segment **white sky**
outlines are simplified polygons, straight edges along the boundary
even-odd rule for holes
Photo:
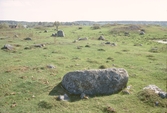
[[[145,21],[167,21],[167,0],[0,0],[0,20],[6,20],[27,21],[51,21],[49,22],[60,21],[62,22],[69,21],[87,20],[92,21],[115,21],[124,20]]]

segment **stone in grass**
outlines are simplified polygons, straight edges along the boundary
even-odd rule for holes
[[[48,67],[46,68],[54,69],[56,67],[54,65],[50,64],[46,66]]]
[[[59,95],[57,99],[61,101],[69,101],[69,98],[67,94],[63,94],[65,95]]]
[[[23,40],[33,40],[29,37],[28,37]]]
[[[122,68],[109,68],[107,69],[101,69],[83,70],[82,72],[82,70],[66,73],[68,74],[64,75],[62,82],[62,85],[69,93],[74,94],[79,94],[81,95],[83,93],[87,95],[95,95],[102,94],[107,95],[117,93],[122,90],[122,89],[126,87],[128,80],[128,74],[126,70]]]
[[[163,92],[159,92],[159,96],[164,99],[165,98],[167,98],[167,93],[162,91]]]
[[[122,91],[123,94],[130,94],[131,89],[132,85],[128,85],[130,86],[126,86],[128,87],[123,90]]]
[[[105,40],[104,36],[101,35],[98,39],[99,40]]]
[[[15,48],[13,46],[9,44],[5,44],[1,49],[12,50]]]
[[[65,37],[65,35],[63,31],[62,30],[58,30],[60,31],[57,31],[57,36],[60,37]]]

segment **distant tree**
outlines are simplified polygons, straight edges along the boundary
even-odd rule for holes
[[[53,25],[54,26],[56,26],[56,30],[58,31],[58,27],[59,27],[61,23],[59,21],[55,21]]]
[[[0,23],[0,29],[4,29],[9,28],[9,25],[6,23]]]
[[[93,24],[93,27],[91,28],[96,29],[100,29],[100,25],[98,24]]]
[[[39,22],[38,25],[42,25],[42,22]]]
[[[20,23],[16,25],[19,27],[17,28],[24,28],[24,26]]]

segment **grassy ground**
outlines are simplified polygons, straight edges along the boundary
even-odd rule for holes
[[[50,37],[52,33],[55,33],[54,28],[45,28],[49,31],[46,34],[43,29],[35,29],[31,28],[23,29],[0,29],[0,46],[3,47],[6,43],[15,46],[15,50],[9,51],[0,50],[1,57],[0,58],[0,113],[60,113],[60,112],[67,113],[100,113],[107,112],[105,107],[110,106],[115,109],[119,113],[166,113],[167,109],[166,107],[155,106],[153,102],[152,105],[143,102],[138,98],[138,94],[142,89],[144,87],[150,84],[154,84],[166,92],[167,68],[167,45],[151,41],[154,39],[167,39],[167,28],[162,28],[164,27],[149,25],[150,26],[140,25],[140,29],[144,29],[146,33],[145,35],[139,35],[139,30],[128,29],[128,25],[119,25],[115,26],[103,26],[99,29],[92,29],[91,26],[82,26],[82,29],[78,29],[80,26],[59,26],[64,31],[66,36],[62,38],[58,37]],[[109,68],[113,67],[124,68],[129,72],[129,80],[128,85],[132,85],[132,90],[130,95],[123,95],[121,92],[117,94],[105,96],[94,96],[87,100],[80,100],[79,96],[75,95],[70,95],[71,101],[67,102],[57,101],[56,97],[61,94],[68,93],[61,87],[60,83],[64,75],[70,71],[90,69],[97,69],[101,67]],[[88,37],[88,40],[80,41],[74,43],[72,42],[80,37]],[[35,44],[41,44],[41,43],[45,44],[45,47],[39,48],[31,47]],[[107,41],[112,42],[117,44],[117,46],[111,46],[104,43]],[[100,35],[104,36],[106,40],[102,41],[97,40]],[[51,64],[57,68],[51,69],[46,67]],[[124,31],[130,32],[130,36],[124,36]],[[32,37],[31,42],[23,39],[27,37]],[[13,36],[18,34],[18,37]],[[31,49],[25,49],[25,47],[29,48]]]

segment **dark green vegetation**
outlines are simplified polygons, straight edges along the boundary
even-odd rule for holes
[[[52,33],[56,33],[55,28],[50,27],[40,28],[14,29],[0,29],[0,46],[2,47],[6,44],[10,44],[16,48],[13,50],[0,50],[0,113],[20,113],[24,112],[35,113],[59,113],[63,112],[80,113],[101,113],[108,111],[105,109],[113,108],[118,113],[163,113],[167,111],[164,103],[160,106],[153,105],[155,101],[159,101],[159,98],[149,99],[145,99],[145,95],[152,94],[147,92],[145,93],[141,92],[144,87],[150,84],[154,84],[163,90],[166,91],[167,69],[167,45],[158,43],[152,40],[161,39],[167,39],[167,28],[159,26],[149,25],[104,25],[97,29],[92,29],[92,26],[59,26],[59,28],[65,32],[65,37],[62,38],[58,37],[50,37]],[[123,95],[121,92],[117,94],[105,96],[99,96],[91,97],[87,100],[80,100],[80,97],[75,95],[70,95],[70,102],[57,101],[57,96],[62,95],[67,92],[62,88],[60,83],[64,75],[70,71],[90,69],[108,68],[113,67],[123,68],[127,70],[129,74],[129,80],[128,85],[132,85],[131,95]],[[88,36],[88,40],[83,40],[72,43],[80,37],[83,38]],[[45,44],[45,47],[34,47],[35,44]],[[97,40],[100,35],[104,36],[106,40]],[[145,35],[139,35],[141,29],[145,30]],[[111,46],[105,42],[116,43],[116,46]],[[52,69],[47,66],[51,64],[56,67]],[[23,40],[29,36],[32,40]],[[43,32],[46,28],[47,32]]]

